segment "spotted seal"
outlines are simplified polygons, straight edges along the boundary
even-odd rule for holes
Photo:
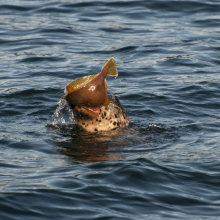
[[[107,84],[105,79],[107,75],[113,76],[117,76],[117,70],[115,62],[112,57],[104,66],[99,74],[95,75],[86,76],[77,79],[67,84],[65,91],[66,95],[65,98],[69,106],[73,111],[76,125],[77,124],[83,128],[87,131],[92,132],[105,131],[127,126],[130,121],[125,111],[121,105],[117,97],[113,95],[107,95]]]
[[[119,99],[114,95],[107,95],[111,103],[107,106],[102,106],[100,110],[100,112],[97,116],[93,116],[89,114],[85,111],[84,107],[80,107],[69,104],[70,108],[73,110],[75,121],[75,123],[83,128],[87,131],[91,132],[106,131],[118,128],[127,126],[129,124],[130,120],[126,113],[124,109],[121,105]]]

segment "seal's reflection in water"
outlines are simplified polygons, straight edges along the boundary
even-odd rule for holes
[[[108,161],[124,159],[131,156],[146,157],[157,157],[157,151],[158,154],[172,145],[172,143],[178,139],[178,132],[175,131],[175,129],[164,129],[159,126],[149,126],[145,128],[138,128],[133,123],[130,126],[113,130],[106,132],[99,132],[95,133],[85,132],[82,128],[82,130],[75,124],[70,133],[66,130],[62,132],[67,138],[66,142],[59,139],[59,144],[55,145],[58,147],[57,151],[62,154],[68,156],[68,162],[74,163],[83,162],[91,163],[103,161]],[[153,156],[152,152],[155,152],[154,156]]]
[[[74,162],[85,162],[92,163],[101,161],[105,161],[118,160],[125,158],[125,154],[123,154],[123,146],[119,143],[120,135],[124,135],[125,129],[119,129],[113,130],[106,132],[91,133],[83,131],[77,129],[78,131],[71,134],[71,140],[69,141],[63,142],[59,144],[58,152],[63,154],[69,156],[69,161]]]

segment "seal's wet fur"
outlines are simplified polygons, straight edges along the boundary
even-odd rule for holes
[[[108,95],[110,102],[109,106],[105,107],[106,106],[102,106],[100,114],[99,113],[97,117],[93,117],[89,115],[84,113],[79,107],[69,104],[69,105],[73,110],[74,115],[75,119],[75,123],[83,128],[87,131],[91,132],[106,131],[118,128],[127,126],[130,121],[130,120],[125,111],[121,105],[117,97],[113,95]]]

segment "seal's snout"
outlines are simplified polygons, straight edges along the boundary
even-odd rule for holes
[[[128,125],[130,121],[125,111],[121,105],[117,97],[112,95],[108,95],[109,100],[111,101],[109,105],[110,106],[102,106],[102,107],[99,112],[94,113],[96,112],[90,110],[83,107],[77,107],[77,105],[74,109],[75,122],[82,127],[87,131],[92,132],[102,131],[106,131],[114,129],[121,127],[124,127]]]

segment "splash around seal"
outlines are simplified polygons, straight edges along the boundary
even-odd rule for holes
[[[65,98],[68,102],[69,103],[75,106],[83,107],[93,109],[97,108],[101,108],[103,106],[107,106],[111,103],[110,102],[107,96],[107,84],[105,79],[107,75],[113,76],[117,76],[118,75],[116,65],[114,59],[115,58],[110,58],[106,64],[104,66],[99,74],[86,76],[77,79],[67,84],[66,88],[64,91],[66,95]]]

